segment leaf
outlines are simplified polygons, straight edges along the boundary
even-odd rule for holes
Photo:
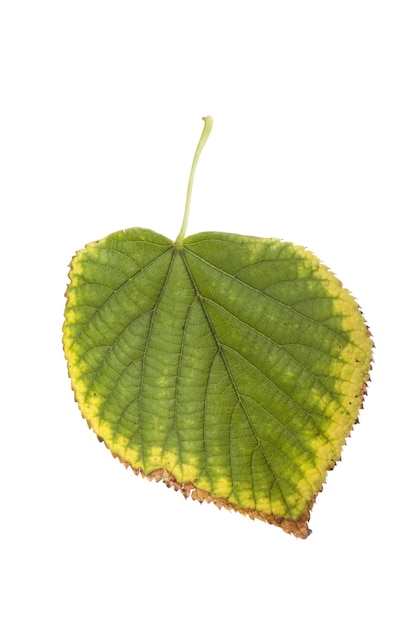
[[[176,243],[150,230],[134,228],[116,233],[88,245],[72,259],[64,325],[64,349],[76,399],[87,422],[115,456],[138,473],[160,480],[198,501],[209,501],[276,525],[301,538],[307,537],[310,511],[330,469],[335,465],[361,408],[372,357],[372,341],[356,301],[333,274],[308,250],[276,239],[263,239],[223,233],[201,233],[183,239],[184,225]]]

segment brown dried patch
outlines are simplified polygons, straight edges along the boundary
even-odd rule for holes
[[[162,482],[168,487],[180,492],[186,498],[191,497],[191,499],[200,502],[214,503],[220,509],[234,510],[252,519],[258,519],[280,528],[298,538],[305,539],[312,533],[308,527],[308,523],[310,516],[310,510],[314,502],[313,501],[306,514],[301,518],[297,520],[288,520],[269,514],[257,511],[255,509],[239,507],[225,498],[216,498],[208,491],[198,488],[191,482],[184,483],[178,482],[173,474],[164,468],[158,468],[146,475],[141,468],[133,468],[117,456],[113,454],[126,468],[131,467],[135,474],[140,475],[151,481]]]

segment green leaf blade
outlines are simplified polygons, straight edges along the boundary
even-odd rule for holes
[[[142,229],[129,229],[88,246],[73,259],[64,328],[64,347],[77,401],[90,426],[116,456],[136,471],[162,480],[198,500],[207,500],[273,523],[298,536],[306,537],[310,510],[330,468],[336,463],[361,407],[372,356],[372,342],[356,302],[329,270],[305,249],[284,242],[222,233],[202,233],[182,240],[180,249],[161,235]]]

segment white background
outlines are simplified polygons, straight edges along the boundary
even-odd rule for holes
[[[1,624],[184,624],[415,624],[416,492],[415,311],[415,235],[417,143],[417,22],[414,1],[356,1],[122,1],[22,2],[3,0],[0,11],[1,391],[0,516]],[[175,239],[180,227],[190,164],[202,127],[201,116],[210,114],[215,124],[197,170],[188,235],[205,229],[282,238],[309,247],[335,272],[360,303],[376,341],[372,379],[360,421],[315,506],[310,523],[313,533],[306,541],[297,540],[274,527],[189,501],[160,484],[148,483],[122,467],[88,429],[73,399],[60,342],[68,264],[73,254],[90,241],[131,225],[151,228]]]

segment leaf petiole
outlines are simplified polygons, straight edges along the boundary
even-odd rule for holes
[[[212,129],[213,124],[213,120],[211,116],[207,116],[202,118],[204,122],[204,127],[196,149],[191,168],[188,185],[184,215],[181,229],[175,241],[175,246],[177,249],[181,249],[188,222],[191,198],[192,191],[195,173],[199,158]]]

